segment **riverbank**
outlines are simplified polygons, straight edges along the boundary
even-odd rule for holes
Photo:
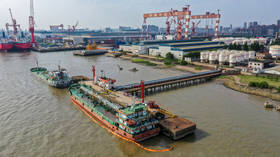
[[[261,96],[275,100],[280,101],[280,93],[275,89],[264,89],[252,87],[249,87],[248,84],[241,82],[241,79],[237,76],[223,76],[219,78],[216,80],[223,82],[224,86],[226,86],[226,87],[234,90],[237,91],[249,94]]]
[[[205,72],[213,69],[205,67],[202,66],[192,65],[165,65],[162,58],[152,56],[144,55],[138,55],[130,53],[125,53],[127,54],[122,54],[120,57],[121,59],[130,60],[135,63],[142,63],[148,66],[153,66],[156,68],[162,69],[171,68],[178,70],[185,71],[193,73]],[[109,57],[114,57],[119,55],[122,53],[118,52],[110,52],[105,55]],[[135,62],[135,60],[142,60],[139,62]]]

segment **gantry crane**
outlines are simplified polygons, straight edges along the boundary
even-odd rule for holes
[[[50,25],[50,30],[53,30],[55,28],[59,28],[57,29],[61,28],[61,30],[64,30],[64,25],[62,24],[58,25]]]
[[[218,32],[221,15],[219,9],[217,14],[207,12],[206,14],[202,15],[191,15],[190,6],[191,5],[187,5],[182,8],[182,11],[175,10],[171,9],[171,11],[155,13],[148,13],[143,15],[144,19],[143,25],[143,33],[147,32],[147,36],[148,36],[147,23],[147,19],[150,18],[158,18],[167,17],[168,19],[171,17],[177,17],[177,23],[176,21],[177,26],[176,33],[176,39],[181,39],[183,35],[183,30],[182,28],[185,24],[185,38],[188,39],[189,37],[189,27],[191,19],[193,20],[198,19],[216,19],[216,24],[214,37],[218,37]],[[170,23],[167,23],[166,21],[167,27],[168,28],[170,28]],[[144,28],[146,28],[147,29],[145,31]]]

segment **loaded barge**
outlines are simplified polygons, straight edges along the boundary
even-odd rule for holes
[[[72,85],[69,89],[71,100],[74,104],[78,106],[88,115],[93,118],[104,127],[114,134],[126,139],[137,142],[145,140],[158,135],[161,132],[174,140],[177,140],[189,134],[194,133],[196,128],[196,124],[186,119],[177,116],[162,108],[154,102],[144,103],[144,97],[142,97],[142,101],[136,99],[120,91],[111,91],[116,81],[104,76],[99,78],[95,81],[82,81],[77,84]],[[95,67],[93,70],[93,78],[95,78]],[[141,87],[143,87],[145,83],[141,83]]]

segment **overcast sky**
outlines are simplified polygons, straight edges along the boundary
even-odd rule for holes
[[[79,28],[102,29],[100,28],[110,27],[117,28],[119,25],[126,26],[140,27],[143,22],[142,14],[146,13],[164,11],[170,10],[171,8],[179,10],[186,4],[186,0],[34,0],[35,14],[36,28],[44,29],[49,28],[49,25],[54,24],[74,25],[78,20],[80,24]],[[280,0],[189,0],[187,3],[191,5],[192,14],[203,14],[207,11],[214,12],[218,9],[222,10],[222,17],[221,21],[222,25],[227,26],[231,24],[234,26],[241,26],[246,21],[257,21],[262,24],[269,24],[276,23],[276,19],[280,19],[280,13],[279,8],[280,4]],[[5,28],[5,23],[10,22],[10,18],[8,8],[12,8],[13,15],[25,30],[28,26],[29,6],[29,0],[0,0],[0,28]],[[151,24],[164,25],[164,19],[160,20],[150,19],[147,23]],[[204,25],[206,23],[202,22],[200,26]]]

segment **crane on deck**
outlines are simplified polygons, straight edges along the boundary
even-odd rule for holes
[[[34,13],[34,5],[33,0],[30,0],[30,9],[29,24],[29,30],[31,34],[31,42],[33,45],[36,44],[35,38],[34,35],[35,30],[34,26],[35,28]]]
[[[12,24],[6,23],[6,29],[8,34],[9,32],[9,27],[13,27],[14,40],[16,40],[16,37],[18,33],[19,28],[20,30],[20,25],[18,24],[17,23],[16,19],[14,19],[11,8],[9,8],[10,17],[11,17]]]
[[[216,24],[214,37],[218,37],[218,30],[220,22],[221,14],[220,15],[220,10],[218,10],[218,13],[214,13],[206,12],[206,14],[198,15],[192,15],[191,11],[190,10],[190,5],[187,5],[182,8],[182,11],[170,9],[172,10],[165,12],[151,13],[147,13],[143,15],[144,20],[142,28],[145,28],[147,29],[142,31],[143,35],[146,32],[148,36],[147,23],[147,19],[152,18],[159,18],[166,17],[168,18],[173,17],[177,17],[177,20],[175,24],[177,24],[176,35],[176,39],[179,40],[183,38],[183,26],[185,26],[185,33],[184,38],[188,39],[189,37],[189,31],[190,21],[192,20],[201,19],[199,20],[206,19],[216,19]],[[170,28],[170,23],[166,22],[167,26],[167,28]]]

